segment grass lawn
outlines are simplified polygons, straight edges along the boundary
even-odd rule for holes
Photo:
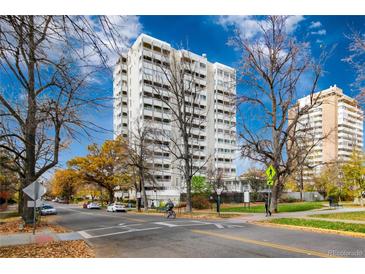
[[[19,215],[17,211],[3,211],[5,212],[0,212],[0,221],[1,221],[8,218],[20,216]]]
[[[319,218],[339,219],[346,220],[352,220],[361,221],[365,221],[365,211],[361,211],[363,212],[352,212],[338,213],[326,214],[314,215],[310,215],[310,217]]]
[[[323,202],[303,202],[299,203],[287,203],[279,204],[278,209],[279,212],[290,212],[305,211],[322,208],[323,206]],[[259,213],[263,213],[265,212],[265,208],[263,204],[261,205],[257,205],[249,207],[251,208],[246,208],[242,206],[240,207],[225,207],[221,208],[222,213],[223,212],[238,212]]]
[[[272,223],[297,226],[308,227],[312,227],[316,228],[327,229],[343,231],[357,232],[361,233],[365,233],[365,225],[361,224],[354,224],[339,222],[331,222],[320,220],[312,220],[293,218],[281,218],[279,219],[273,219],[269,222]]]

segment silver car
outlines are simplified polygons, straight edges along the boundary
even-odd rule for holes
[[[127,212],[127,210],[124,205],[116,203],[112,203],[107,206],[107,211],[110,212]]]
[[[49,205],[43,205],[40,210],[40,214],[43,215],[56,215],[57,213],[56,209],[53,206]]]

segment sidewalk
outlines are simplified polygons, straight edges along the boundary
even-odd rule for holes
[[[0,247],[17,245],[32,244],[37,243],[35,244],[40,244],[47,243],[53,241],[61,241],[78,240],[83,238],[79,233],[75,232],[65,233],[55,233],[48,230],[41,231],[43,232],[38,232],[34,235],[31,233],[16,233],[0,235]]]
[[[341,220],[336,219],[318,218],[313,218],[308,216],[310,215],[338,213],[352,212],[365,211],[365,208],[340,208],[332,209],[326,208],[324,209],[319,209],[308,211],[289,212],[283,213],[273,213],[272,216],[268,217],[265,216],[265,213],[249,213],[245,216],[234,218],[226,221],[229,222],[246,222],[246,223],[262,221],[271,219],[284,218],[300,218],[320,220],[343,222],[365,224],[365,222],[361,221]]]

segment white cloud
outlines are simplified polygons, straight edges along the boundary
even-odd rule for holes
[[[241,34],[245,38],[249,39],[255,36],[261,32],[261,26],[265,28],[266,23],[265,19],[261,19],[255,16],[234,16],[231,15],[227,16],[220,16],[217,23],[225,28],[230,27],[235,27]],[[286,22],[286,32],[291,33],[295,31],[301,21],[305,20],[304,16],[288,16]]]
[[[295,31],[299,24],[299,23],[305,19],[304,16],[288,16],[287,21],[286,19],[286,24],[287,32],[289,32],[290,33]]]
[[[319,28],[323,25],[322,24],[320,21],[312,21],[309,27],[310,29]]]
[[[119,57],[117,52],[126,52],[130,45],[132,40],[136,38],[142,31],[142,26],[139,21],[139,16],[108,16],[108,19],[115,29],[113,34],[117,41],[113,41],[112,36],[104,32],[99,21],[91,17],[87,18],[92,25],[95,32],[98,37],[104,42],[105,46],[105,50],[103,53],[108,60],[108,66],[114,66],[116,62]],[[91,51],[94,51],[93,46],[91,43],[89,46]],[[99,60],[94,60],[92,61],[96,62]],[[111,49],[114,48],[114,50]]]
[[[317,31],[312,31],[311,34],[314,35],[326,35],[326,30],[325,29],[321,29]]]

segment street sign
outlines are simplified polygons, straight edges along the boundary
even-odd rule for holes
[[[266,174],[268,179],[273,179],[275,177],[276,173],[275,169],[271,164],[266,170]]]
[[[267,184],[268,186],[272,186],[274,182],[273,179],[267,179]]]
[[[29,208],[33,208],[34,206],[34,201],[27,201],[27,207]],[[42,206],[42,202],[39,198],[37,201],[36,199],[36,207],[40,207]]]
[[[36,181],[34,182],[23,189],[23,192],[29,196],[32,200],[36,200],[41,197],[46,193],[46,189],[43,185]]]
[[[141,198],[141,192],[137,192],[136,195],[137,200],[138,199]]]
[[[217,195],[221,195],[222,191],[223,193],[223,188],[221,187],[217,188],[216,191]]]
[[[249,203],[250,201],[250,193],[246,191],[244,193],[244,203]]]

